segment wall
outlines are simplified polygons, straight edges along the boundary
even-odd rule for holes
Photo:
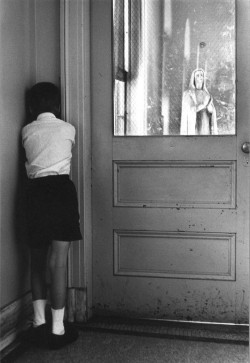
[[[1,157],[0,164],[0,209],[1,225],[0,246],[1,257],[0,294],[1,298],[0,303],[1,308],[16,300],[29,290],[29,264],[28,251],[24,244],[25,236],[25,222],[23,210],[23,204],[24,200],[23,187],[25,177],[24,162],[25,158],[20,139],[20,131],[25,121],[25,91],[37,81],[49,81],[59,84],[60,68],[60,0],[0,0],[0,44],[1,48],[0,57],[0,124],[1,130],[0,153]]]

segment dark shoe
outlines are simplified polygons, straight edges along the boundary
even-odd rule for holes
[[[35,327],[31,326],[28,330],[23,333],[21,337],[21,341],[23,345],[30,345],[43,348],[47,348],[48,346],[48,325],[46,324],[42,324],[41,326]]]
[[[49,336],[49,348],[52,349],[58,349],[62,348],[67,345],[72,343],[77,340],[79,335],[78,332],[74,326],[68,324],[66,325],[65,326],[65,333],[62,335],[58,335],[51,333]]]

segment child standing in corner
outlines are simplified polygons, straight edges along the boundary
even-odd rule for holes
[[[31,328],[32,336],[38,344],[46,344],[52,349],[58,349],[76,340],[79,333],[71,326],[64,323],[64,314],[66,295],[66,277],[67,257],[71,241],[82,239],[79,223],[78,201],[75,186],[69,177],[72,155],[71,151],[75,141],[75,128],[70,124],[59,119],[60,109],[60,91],[53,83],[41,82],[32,87],[28,95],[28,107],[34,121],[22,128],[22,139],[26,154],[26,169],[28,178],[27,187],[27,211],[29,238],[28,242],[31,258],[31,285],[34,314],[33,327]],[[46,273],[47,261],[49,268],[51,285],[50,287],[52,326],[47,325],[45,317],[46,298]]]

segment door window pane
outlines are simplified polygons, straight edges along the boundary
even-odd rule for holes
[[[114,76],[114,135],[121,136],[186,135],[230,135],[235,134],[235,0],[113,0],[113,36],[114,58],[113,62]]]

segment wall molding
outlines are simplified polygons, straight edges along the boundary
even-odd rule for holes
[[[68,274],[68,286],[71,288],[82,288],[88,290],[89,315],[91,315],[92,287],[92,232],[91,209],[91,129],[90,106],[90,0],[80,0],[76,1],[64,0],[60,0],[60,15],[61,53],[61,76],[62,104],[63,116],[65,120],[71,123],[75,126],[77,134],[76,139],[76,144],[73,150],[72,169],[72,178],[76,186],[79,202],[81,224],[81,228],[83,236],[83,241],[76,242],[72,243],[69,255]]]
[[[0,347],[0,351],[2,351],[16,340],[21,331],[27,328],[28,324],[32,318],[33,311],[32,302],[31,292],[28,292],[23,296],[5,307],[1,309],[0,315],[1,337]]]

